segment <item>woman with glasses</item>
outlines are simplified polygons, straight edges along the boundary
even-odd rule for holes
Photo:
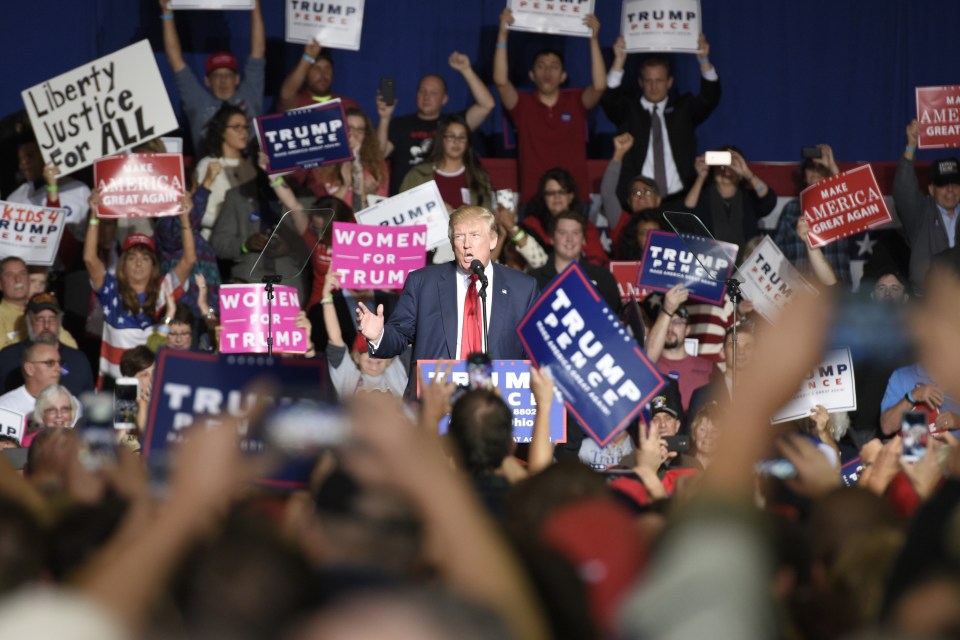
[[[490,176],[481,164],[472,146],[466,120],[459,113],[441,117],[425,162],[410,169],[400,187],[401,193],[434,179],[449,211],[467,205],[475,205],[490,209],[493,201]]]
[[[528,204],[522,222],[525,231],[533,235],[542,247],[552,247],[552,240],[547,230],[551,228],[550,220],[563,211],[570,210],[585,215],[584,207],[579,200],[577,186],[572,175],[565,169],[559,167],[548,170],[539,181],[537,197]],[[609,261],[609,256],[603,247],[598,229],[593,223],[588,222],[585,237],[584,254],[592,262],[605,267]]]
[[[28,447],[37,434],[44,428],[74,428],[78,415],[79,402],[66,388],[59,384],[55,384],[44,388],[37,397],[35,406],[29,422],[28,429],[21,442],[21,446]]]
[[[200,184],[196,195],[200,198],[206,197],[206,202],[200,223],[202,236],[209,241],[215,222],[220,214],[227,190],[253,180],[256,176],[256,167],[246,154],[251,126],[243,109],[232,105],[223,105],[208,123],[205,136],[205,145],[210,154],[199,161],[195,172],[196,180]],[[195,199],[195,206],[199,204]]]
[[[776,193],[751,171],[739,149],[729,145],[719,149],[731,153],[730,165],[708,166],[703,156],[698,157],[695,162],[697,178],[684,200],[684,206],[698,217],[715,238],[744,247],[747,241],[759,234],[758,220],[773,211],[777,202]]]

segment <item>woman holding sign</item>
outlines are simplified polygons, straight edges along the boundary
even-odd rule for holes
[[[107,272],[106,267],[98,255],[98,228],[101,220],[97,217],[97,207],[100,203],[100,191],[94,191],[90,199],[91,213],[85,238],[83,256],[92,287],[104,311],[103,341],[101,346],[100,376],[120,377],[120,359],[125,350],[146,344],[164,308],[167,293],[171,293],[176,301],[180,298],[188,285],[188,279],[197,259],[193,234],[189,219],[189,203],[185,203],[184,212],[180,216],[183,254],[174,267],[165,274],[161,273],[153,239],[143,234],[130,234],[124,241],[115,276]]]

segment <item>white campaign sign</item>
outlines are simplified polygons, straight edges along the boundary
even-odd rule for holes
[[[803,382],[800,390],[772,419],[773,424],[810,416],[816,405],[823,405],[830,412],[856,411],[857,407],[854,372],[851,354],[848,348],[830,350],[821,362],[808,376]]]
[[[25,420],[23,415],[8,409],[0,409],[0,435],[11,437],[17,440],[18,443],[21,442],[24,434]]]
[[[318,2],[314,0],[286,0],[286,20],[285,41],[293,43],[305,43],[315,41],[325,47],[357,51],[360,47],[364,8],[364,0],[337,0],[333,2]]]
[[[171,0],[169,7],[175,10],[252,10],[255,8],[255,0]]]
[[[625,37],[626,52],[686,52],[695,53],[698,49],[698,40],[702,29],[700,0],[622,0],[621,34]]]
[[[742,281],[741,290],[745,298],[753,303],[756,311],[769,321],[773,322],[782,308],[796,290],[805,289],[816,294],[816,289],[809,284],[783,254],[769,236],[764,236],[760,244],[743,262],[737,271]]]
[[[60,208],[52,208],[12,202],[0,201],[0,256],[17,256],[29,265],[53,266],[66,223],[68,210]]]
[[[63,174],[69,174],[92,164],[96,159],[122,151],[176,129],[178,124],[148,40],[143,40],[22,91],[22,97],[45,162],[57,165]]]
[[[592,30],[583,23],[583,19],[594,12],[594,0],[508,0],[508,6],[512,11],[515,22],[507,28],[511,30],[584,37],[591,37]]]
[[[449,243],[448,232],[449,215],[435,181],[432,180],[419,186],[384,200],[355,214],[356,223],[367,225],[403,226],[414,225],[427,225],[427,248],[431,249]]]

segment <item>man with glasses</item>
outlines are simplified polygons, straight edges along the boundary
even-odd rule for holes
[[[32,342],[43,342],[58,345],[61,358],[63,362],[61,382],[75,396],[94,389],[94,381],[89,361],[82,352],[77,349],[75,341],[62,327],[63,313],[54,294],[42,293],[32,297],[26,307],[24,335],[29,341],[23,340],[10,345],[0,351],[0,384],[3,391],[11,391],[24,383],[21,367],[23,353]]]
[[[206,60],[204,88],[184,60],[181,45],[174,21],[174,12],[169,6],[171,0],[160,0],[164,47],[181,99],[183,110],[189,124],[195,155],[200,157],[210,152],[216,153],[220,150],[207,150],[202,148],[204,129],[211,118],[223,104],[227,103],[242,107],[250,120],[262,114],[264,89],[266,38],[259,0],[255,4],[251,17],[250,55],[246,64],[244,77],[241,82],[236,58],[231,52],[222,51],[211,54]]]
[[[14,412],[24,417],[24,425],[28,424],[36,403],[36,399],[43,390],[52,385],[56,385],[60,382],[63,363],[56,343],[42,341],[32,343],[24,350],[22,358],[22,368],[24,380],[24,384],[0,396],[0,409],[6,409]]]
[[[689,296],[689,290],[678,284],[666,293],[658,317],[648,336],[646,347],[648,357],[655,363],[660,372],[677,380],[679,385],[683,408],[688,410],[694,390],[707,385],[714,370],[713,363],[705,358],[689,355],[685,349],[685,340],[690,335],[689,311],[683,306]]]
[[[417,112],[392,118],[397,103],[386,104],[381,95],[377,94],[377,108],[380,120],[378,126],[378,140],[384,156],[392,158],[391,180],[389,193],[393,195],[399,192],[401,183],[408,171],[426,160],[442,111],[448,100],[447,83],[440,75],[432,74],[420,78],[416,98]],[[454,50],[448,61],[450,67],[462,75],[475,101],[467,110],[458,114],[463,116],[470,131],[476,130],[495,108],[495,100],[483,81],[475,72],[468,57]]]

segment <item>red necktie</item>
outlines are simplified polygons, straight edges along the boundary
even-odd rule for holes
[[[464,304],[462,324],[460,359],[465,359],[471,353],[483,351],[480,322],[479,297],[476,285],[478,278],[478,274],[472,274],[468,284]]]

